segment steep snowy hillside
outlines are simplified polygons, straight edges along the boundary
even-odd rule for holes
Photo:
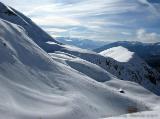
[[[113,47],[122,46],[128,49],[133,52],[134,52],[144,60],[151,66],[155,68],[159,71],[160,71],[160,61],[159,63],[160,59],[160,43],[146,43],[136,42],[122,41],[118,41],[120,42],[116,42],[114,43],[108,44],[104,46],[94,50],[94,51],[99,52],[100,52]]]
[[[46,44],[47,41],[51,41],[59,44],[61,44],[55,40],[40,28],[27,17],[21,13],[10,7],[5,5],[4,4],[0,2],[0,18],[11,22],[19,25],[23,27],[28,35],[30,36],[28,37],[31,37],[34,41],[35,42],[41,47],[44,49],[46,48],[47,50],[48,44]]]
[[[86,76],[84,76],[70,68],[53,60],[30,39],[25,33],[21,27],[9,23],[5,21],[0,20],[0,32],[1,36],[0,41],[1,47],[0,51],[1,56],[0,63],[0,78],[1,76],[0,85],[0,98],[1,96],[0,105],[1,105],[0,112],[1,118],[39,118],[56,118],[60,119],[67,118],[73,119],[78,118],[95,118],[101,115],[105,114],[103,110],[108,110],[110,113],[113,112],[114,106],[112,109],[107,106],[106,99],[109,98],[117,100],[126,100],[126,109],[128,102],[135,104],[135,102],[131,100],[121,96],[116,92],[114,92],[106,87],[102,85],[95,82]],[[108,97],[109,93],[113,95],[112,97]],[[144,106],[142,105],[140,109],[143,110]],[[121,112],[118,114],[125,113],[125,110]],[[105,104],[104,108],[101,107]],[[113,102],[107,100],[111,103]]]
[[[159,95],[160,94],[159,87],[159,78],[160,74],[156,71],[147,65],[145,61],[139,60],[140,59],[139,57],[137,61],[133,61],[138,63],[136,64],[143,65],[141,66],[135,66],[133,70],[131,67],[129,68],[123,63],[121,63],[112,58],[101,55],[91,51],[82,49],[75,47],[67,45],[62,45],[60,46],[64,48],[59,49],[59,51],[70,54],[97,65],[114,75],[115,75],[121,79],[124,80],[128,80],[136,82],[140,84],[150,90]],[[56,52],[54,51],[50,51],[50,53]],[[134,60],[136,60],[135,58]]]
[[[61,63],[65,64],[82,73],[95,80],[99,82],[103,82],[108,81],[112,79],[115,79],[116,77],[105,70],[97,65],[89,62],[78,57],[71,55],[67,53],[56,51],[58,52],[53,53],[49,53],[54,60],[62,61],[61,62]]]
[[[27,118],[33,119],[38,118],[53,119],[94,119],[102,117],[115,116],[122,114],[128,113],[128,109],[130,106],[134,107],[139,111],[148,110],[153,106],[150,106],[150,102],[146,102],[143,104],[141,104],[141,100],[135,100],[130,96],[121,94],[116,90],[111,89],[110,86],[105,85],[97,82],[85,75],[73,69],[57,60],[54,60],[44,51],[29,38],[25,32],[21,27],[16,25],[0,19],[0,47],[0,79],[1,77],[0,84],[0,117],[6,119],[29,119]],[[153,96],[152,95],[153,99],[158,98],[157,96]],[[115,80],[114,76],[112,80]]]

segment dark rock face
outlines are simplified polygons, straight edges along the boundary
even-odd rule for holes
[[[8,10],[4,12],[6,14],[10,16],[17,16],[15,13],[10,10]]]

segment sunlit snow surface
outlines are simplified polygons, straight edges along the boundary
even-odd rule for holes
[[[48,44],[55,44],[57,43],[50,41],[45,42]]]
[[[116,60],[116,61],[123,62],[127,62],[131,59],[133,54],[135,53],[128,51],[129,50],[121,46],[117,46],[119,47],[114,47],[101,52],[99,53],[102,55],[110,57]]]

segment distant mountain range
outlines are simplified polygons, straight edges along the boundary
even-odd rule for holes
[[[100,52],[113,47],[122,46],[137,54],[143,59],[151,66],[155,68],[159,71],[160,71],[160,43],[146,43],[138,42],[122,41],[118,41],[120,42],[116,42],[108,44],[107,44],[99,48],[95,49],[94,50],[94,51],[99,52]]]
[[[104,44],[108,44],[110,42],[104,41],[97,41],[86,39],[75,38],[63,37],[58,37],[54,39],[56,39],[56,40],[62,43],[76,46],[80,48],[87,49],[91,50],[94,49],[98,48],[104,45]]]

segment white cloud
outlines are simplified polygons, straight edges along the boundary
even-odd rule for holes
[[[54,28],[45,28],[46,31],[51,33],[54,32],[59,33],[68,31],[66,29]]]
[[[136,32],[138,40],[142,42],[145,42],[152,43],[160,41],[160,35],[156,33],[152,32],[150,33],[148,32],[144,29],[139,29],[138,31],[137,29],[137,34]]]
[[[49,25],[47,26],[51,25],[58,26],[60,27],[61,26],[76,26],[80,25],[80,22],[78,20],[71,18],[67,17],[69,18],[66,17],[58,16],[47,16],[42,18],[40,17],[33,17],[32,20],[40,25]]]
[[[128,36],[132,34],[128,32],[127,32],[121,32],[122,35],[127,35]]]

